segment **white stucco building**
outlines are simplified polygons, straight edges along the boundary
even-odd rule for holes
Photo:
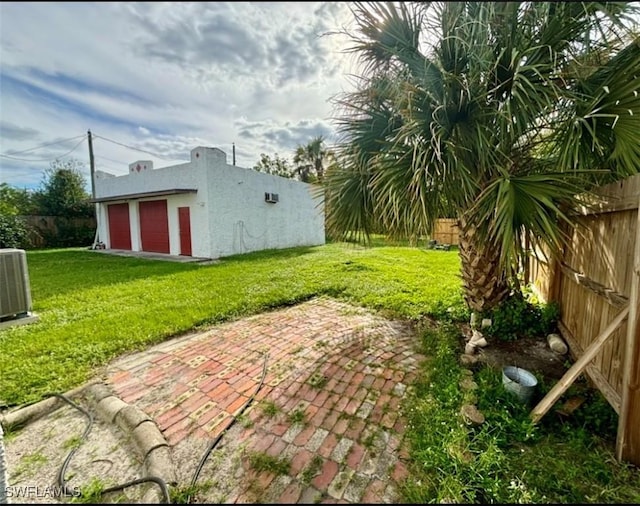
[[[227,155],[218,148],[197,147],[193,149],[189,163],[154,169],[151,161],[138,161],[130,164],[128,175],[117,176],[101,171],[95,171],[95,199],[98,209],[98,237],[107,249],[118,249],[153,252],[207,258],[216,258],[259,250],[324,244],[325,240],[323,203],[312,185],[227,164]]]

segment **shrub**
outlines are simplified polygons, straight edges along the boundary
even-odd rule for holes
[[[484,330],[485,335],[507,341],[511,341],[521,337],[545,336],[555,330],[560,316],[559,306],[554,302],[545,304],[528,300],[522,293],[515,293],[493,309],[483,313],[482,318],[490,318],[492,322],[491,326]]]
[[[18,248],[23,249],[29,247],[28,234],[28,228],[22,219],[18,216],[6,215],[0,215],[0,248]]]

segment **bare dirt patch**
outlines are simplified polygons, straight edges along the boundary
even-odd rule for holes
[[[478,355],[479,360],[490,366],[501,369],[506,366],[513,366],[525,369],[537,376],[539,380],[543,378],[546,382],[554,383],[562,377],[568,368],[569,356],[557,353],[550,349],[544,337],[536,337],[532,338],[520,338],[514,341],[491,340],[488,346],[479,350]]]

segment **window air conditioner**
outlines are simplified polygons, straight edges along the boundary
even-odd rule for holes
[[[277,193],[267,193],[269,192],[265,193],[265,201],[271,203],[276,203],[279,201],[279,197]]]
[[[31,295],[26,256],[26,251],[19,249],[8,248],[6,249],[0,249],[0,319],[25,315],[31,311]]]

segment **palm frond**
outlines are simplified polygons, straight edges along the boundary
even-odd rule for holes
[[[370,184],[371,174],[365,165],[347,163],[333,165],[327,169],[323,191],[324,202],[326,215],[326,228],[329,235],[337,238],[367,242],[371,234],[375,231],[376,217]]]
[[[637,136],[640,131],[640,39],[630,44],[593,73],[582,78],[576,83],[572,101],[565,109],[566,118],[562,127],[557,130],[552,142],[557,146],[559,167],[563,170],[573,170],[579,168],[597,168],[610,170],[609,178],[593,181],[600,183],[637,173],[640,169],[640,143]]]
[[[565,173],[534,173],[515,176],[504,173],[502,177],[496,178],[481,192],[473,206],[468,210],[467,215],[472,217],[477,226],[478,237],[481,241],[498,246],[501,252],[501,264],[514,269],[524,257],[523,245],[527,242],[534,245],[547,244],[555,254],[560,252],[568,239],[562,232],[562,223],[572,224],[573,221],[569,211],[577,206],[588,190],[584,184],[588,170],[569,176]]]

